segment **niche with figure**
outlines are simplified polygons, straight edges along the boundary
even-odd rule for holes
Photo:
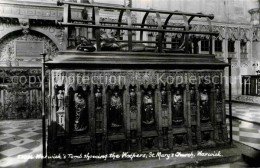
[[[190,93],[189,91],[190,95],[190,103],[191,119],[192,125],[196,124],[197,120],[197,99],[196,88],[195,88],[196,86],[192,84],[190,84],[189,89]]]
[[[222,122],[223,118],[222,120],[223,116],[222,118],[223,114],[223,107],[222,109],[223,104],[222,93],[222,89],[220,84],[216,84],[218,85],[215,85],[215,92],[216,104],[216,108],[215,113],[216,111],[216,116],[217,122]]]
[[[138,111],[137,106],[137,98],[136,87],[134,86],[130,86],[129,91],[129,95],[130,103],[129,101],[130,111],[130,129],[132,130],[136,130],[137,128],[137,112],[138,114],[137,109]]]
[[[123,102],[123,91],[118,87],[113,88],[115,89],[109,89],[108,92],[108,113],[108,130],[113,133],[115,133],[122,132],[124,127]]]
[[[65,92],[64,85],[60,86],[56,86],[55,88],[56,96],[56,108],[57,124],[57,130],[58,134],[63,134],[65,131]]]
[[[95,112],[96,126],[96,130],[102,130],[103,126],[103,117],[102,102],[102,87],[99,85],[98,85],[94,87],[94,96],[95,108]]]
[[[202,123],[206,123],[209,122],[210,118],[210,104],[209,99],[210,101],[209,97],[210,93],[209,89],[210,90],[208,86],[203,85],[201,86],[200,86],[199,90],[200,106],[200,119]]]
[[[168,127],[168,110],[169,108],[168,101],[167,86],[165,85],[161,85],[160,90],[160,96],[161,96],[160,100],[161,98],[160,103],[161,101],[160,105],[161,107],[159,108],[161,112],[162,122],[162,126],[164,127]]]
[[[181,86],[181,85],[177,87],[172,87],[172,122],[173,126],[180,126],[184,124],[184,86]]]
[[[70,102],[70,129],[72,133],[72,135],[76,136],[78,135],[82,135],[87,133],[89,129],[88,110],[88,90],[83,90],[83,88],[82,87],[78,87],[76,91],[72,91],[74,90],[72,89],[69,90]]]
[[[141,119],[142,123],[142,128],[145,130],[154,130],[155,128],[155,123],[156,125],[155,118],[155,101],[154,90],[150,87],[146,88],[148,89],[143,89],[142,100],[142,115]]]
[[[222,91],[221,86],[222,85],[218,84],[215,86],[216,94],[216,98],[217,104],[218,102],[221,103],[222,99]]]

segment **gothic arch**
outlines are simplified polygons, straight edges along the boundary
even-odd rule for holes
[[[6,37],[10,34],[18,31],[22,31],[22,28],[20,27],[11,27],[7,29],[5,29],[3,33],[0,33],[0,40],[1,40]]]
[[[64,47],[61,44],[58,40],[58,39],[54,37],[51,33],[48,32],[43,30],[43,29],[36,27],[32,27],[28,29],[31,30],[32,30],[41,34],[42,34],[52,40],[52,42],[56,45],[59,50],[59,51],[63,50]],[[0,40],[1,40],[6,37],[12,33],[19,31],[21,31],[24,29],[21,27],[11,27],[7,29],[4,29],[6,30],[2,33],[0,33]]]
[[[43,31],[38,31],[33,29],[29,29],[29,33],[28,30],[26,33],[26,29],[22,29],[21,27],[14,27],[16,28],[11,27],[11,28],[8,32],[6,28],[5,32],[0,35],[1,39],[0,40],[0,61],[19,61],[16,59],[15,52],[15,40],[22,40],[35,41],[35,39],[38,41],[43,41],[44,43],[44,47],[46,53],[51,55],[48,56],[54,57],[60,49],[61,50],[62,50],[61,45],[53,36],[48,34]]]

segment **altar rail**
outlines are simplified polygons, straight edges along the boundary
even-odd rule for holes
[[[260,94],[260,76],[258,75],[246,75],[242,76],[242,95],[244,95],[259,96]]]
[[[166,47],[166,44],[173,44],[173,42],[165,41],[165,33],[173,33],[182,34],[182,43],[179,47],[184,49],[184,53],[191,53],[191,42],[196,43],[199,41],[191,41],[190,35],[203,34],[209,36],[209,54],[212,54],[212,40],[213,36],[218,36],[218,32],[213,32],[211,22],[215,15],[207,15],[200,13],[191,13],[175,11],[157,10],[151,9],[131,8],[122,6],[122,7],[106,5],[66,2],[57,1],[57,6],[64,6],[63,22],[58,24],[65,27],[64,35],[68,37],[67,48],[70,41],[76,40],[69,37],[70,31],[72,28],[79,27],[93,28],[95,39],[90,39],[96,42],[97,51],[101,51],[101,37],[100,39],[101,30],[111,29],[111,30],[115,29],[116,31],[117,42],[126,42],[128,46],[128,51],[131,52],[135,43],[150,43],[155,44],[158,52],[163,52]],[[71,7],[84,7],[82,11],[89,7],[92,11],[92,19],[71,19]],[[104,21],[100,21],[100,9],[113,10],[119,11],[118,22]],[[206,19],[209,26],[209,31],[197,31],[191,30],[191,24],[192,20],[197,17]],[[183,25],[169,25],[169,21],[171,20],[172,16],[183,16]],[[137,13],[140,12],[144,13],[141,23],[132,23],[131,17],[133,12]],[[144,32],[155,32],[158,34],[155,41],[144,40]],[[149,14],[156,14],[157,24],[148,24],[147,19]],[[120,31],[127,30],[128,40],[119,40]],[[140,32],[139,40],[134,41],[132,38],[134,31]],[[168,15],[164,23],[161,17],[163,15]],[[125,12],[127,22],[122,21],[123,16]],[[198,46],[195,43],[194,46]]]

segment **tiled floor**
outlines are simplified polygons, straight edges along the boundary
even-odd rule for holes
[[[26,160],[21,160],[17,159],[17,155],[24,154],[33,155],[42,153],[42,144],[41,140],[42,136],[41,124],[41,120],[18,120],[14,121],[0,121],[0,167],[5,167],[9,166],[20,167],[19,165],[28,161]],[[256,106],[244,104],[233,103],[232,109],[233,111],[233,116],[234,116],[243,120],[233,119],[233,139],[260,150],[260,106]],[[228,115],[228,105],[226,111]],[[229,166],[227,163],[224,167]],[[36,162],[39,164],[40,162]],[[228,124],[228,118],[227,121]]]
[[[260,125],[253,124],[249,122],[243,121],[236,119],[231,120],[233,121],[232,125],[233,125],[232,131],[233,135],[233,140],[238,141],[242,143],[252,147],[256,149],[260,150]],[[227,125],[229,122],[227,118],[227,120]],[[228,126],[228,133],[229,131],[229,124]]]
[[[249,104],[239,103],[232,103],[232,115],[235,117],[239,118],[239,119],[251,122],[259,123],[260,125],[260,106],[253,105]],[[226,104],[226,114],[228,115],[229,113],[228,108],[229,110],[228,104]]]
[[[232,121],[233,121],[232,126],[233,126],[232,131],[233,135],[233,139],[247,145],[259,150],[260,150],[260,106],[246,104],[238,103],[232,103],[232,112],[234,117]],[[228,114],[228,109],[229,109],[227,104],[226,107],[226,114]],[[229,120],[227,118],[227,123],[229,123]],[[229,129],[229,124],[228,125],[228,131]]]
[[[244,168],[249,167],[248,164],[244,163],[246,162],[241,161],[240,162],[230,163],[218,165],[212,166],[207,166],[207,168]],[[200,167],[203,168],[205,167]]]
[[[0,167],[14,166],[14,163],[18,165],[22,163],[28,161],[26,160],[21,160],[17,159],[17,156],[23,154],[41,154],[42,152],[42,135],[41,120],[18,120],[14,121],[1,121],[0,124]]]

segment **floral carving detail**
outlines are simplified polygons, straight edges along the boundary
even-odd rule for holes
[[[43,41],[44,43],[44,47],[45,51],[49,57],[55,57],[58,50],[57,46],[48,38],[38,33],[31,31],[30,30],[30,34],[24,34],[21,32],[14,33],[11,35],[1,40],[0,45],[0,61],[7,61],[5,62],[15,61],[19,62],[20,60],[21,59],[17,59],[15,55],[15,41],[19,40],[28,41]]]

